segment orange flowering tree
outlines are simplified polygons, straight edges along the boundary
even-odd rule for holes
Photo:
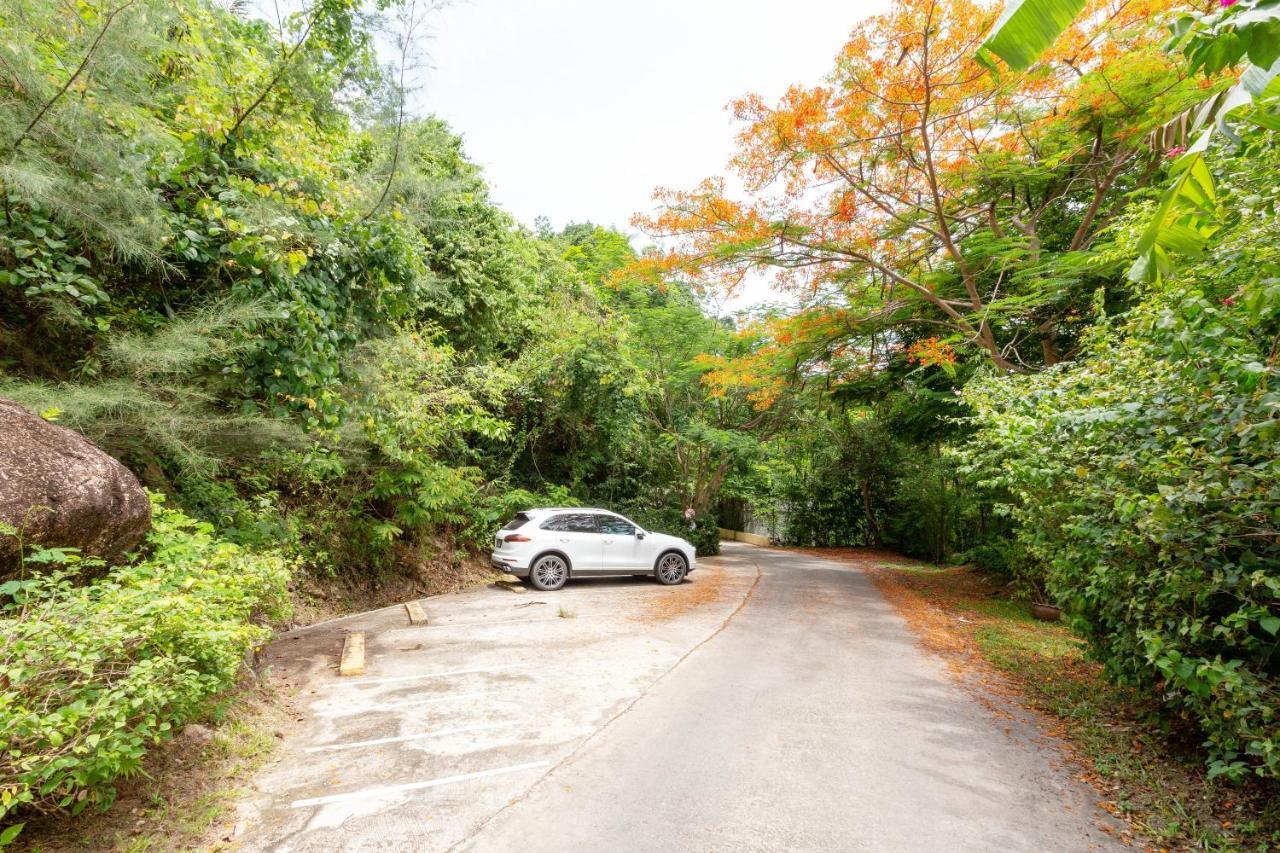
[[[852,311],[837,307],[814,306],[794,314],[775,314],[741,326],[736,332],[734,345],[713,353],[700,354],[694,362],[706,371],[701,379],[715,399],[726,399],[736,395],[755,412],[769,412],[784,400],[792,400],[807,393],[809,397],[829,394],[848,382],[862,377],[872,365],[883,363],[890,351],[878,337],[860,335],[860,324]]]
[[[753,275],[771,271],[775,284],[831,318],[833,306],[847,314],[830,328],[829,351],[839,345],[844,326],[860,335],[884,330],[892,340],[907,323],[924,326],[948,345],[976,347],[1000,369],[1023,370],[1062,359],[1059,324],[1081,316],[1079,290],[1102,273],[1082,257],[1118,212],[1121,195],[1146,181],[1163,160],[1142,141],[1151,129],[1199,97],[1213,82],[1188,78],[1158,43],[1157,22],[1171,0],[1094,0],[1081,20],[1036,67],[1025,73],[994,73],[972,58],[1000,8],[973,0],[909,0],[856,26],[823,85],[791,88],[776,105],[750,94],[731,105],[742,127],[731,165],[744,190],[732,194],[725,178],[710,178],[691,190],[658,190],[659,210],[636,223],[668,248],[637,263],[647,275],[675,277],[731,292]]]

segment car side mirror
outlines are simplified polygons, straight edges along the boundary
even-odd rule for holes
[[[637,529],[635,535],[636,539],[640,540],[644,539],[646,535],[645,531]]]

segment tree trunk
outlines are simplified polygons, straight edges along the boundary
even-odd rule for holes
[[[881,533],[878,525],[875,519],[871,500],[870,487],[869,481],[863,480],[861,484],[861,489],[863,501],[864,511],[867,521],[868,527],[872,537],[872,544],[878,548],[883,547],[883,543]]]
[[[1062,359],[1056,343],[1056,320],[1050,319],[1041,323],[1038,327],[1041,337],[1042,354],[1045,367],[1059,363]]]

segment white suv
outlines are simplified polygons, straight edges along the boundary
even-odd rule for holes
[[[519,577],[528,577],[533,586],[541,590],[558,590],[571,577],[615,575],[650,575],[665,585],[679,584],[695,567],[696,555],[694,546],[684,539],[644,530],[624,517],[603,509],[581,508],[541,508],[520,512],[497,533],[491,559],[495,566]]]

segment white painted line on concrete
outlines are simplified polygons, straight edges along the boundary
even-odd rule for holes
[[[400,682],[478,673],[496,672],[527,667],[530,664],[522,663],[514,663],[505,665],[417,674],[413,675],[381,678],[371,678],[356,680],[345,680],[339,683],[339,686],[354,686]]]
[[[409,735],[394,736],[368,740],[327,745],[308,747],[303,751],[312,752],[333,751],[373,746],[382,744],[399,742],[493,729],[518,724],[518,720],[480,724],[432,731]]]
[[[499,690],[486,690],[464,693],[453,693],[427,698],[365,706],[348,706],[340,708],[332,708],[315,711],[316,716],[329,717],[347,716],[368,713],[375,713],[394,710],[445,701],[467,699],[496,694],[503,692]]]
[[[298,800],[291,802],[291,808],[302,808],[352,800],[380,798],[406,792],[474,780],[503,774],[535,769],[548,766],[550,761],[540,761],[445,777],[425,781],[367,789],[341,794]]]

